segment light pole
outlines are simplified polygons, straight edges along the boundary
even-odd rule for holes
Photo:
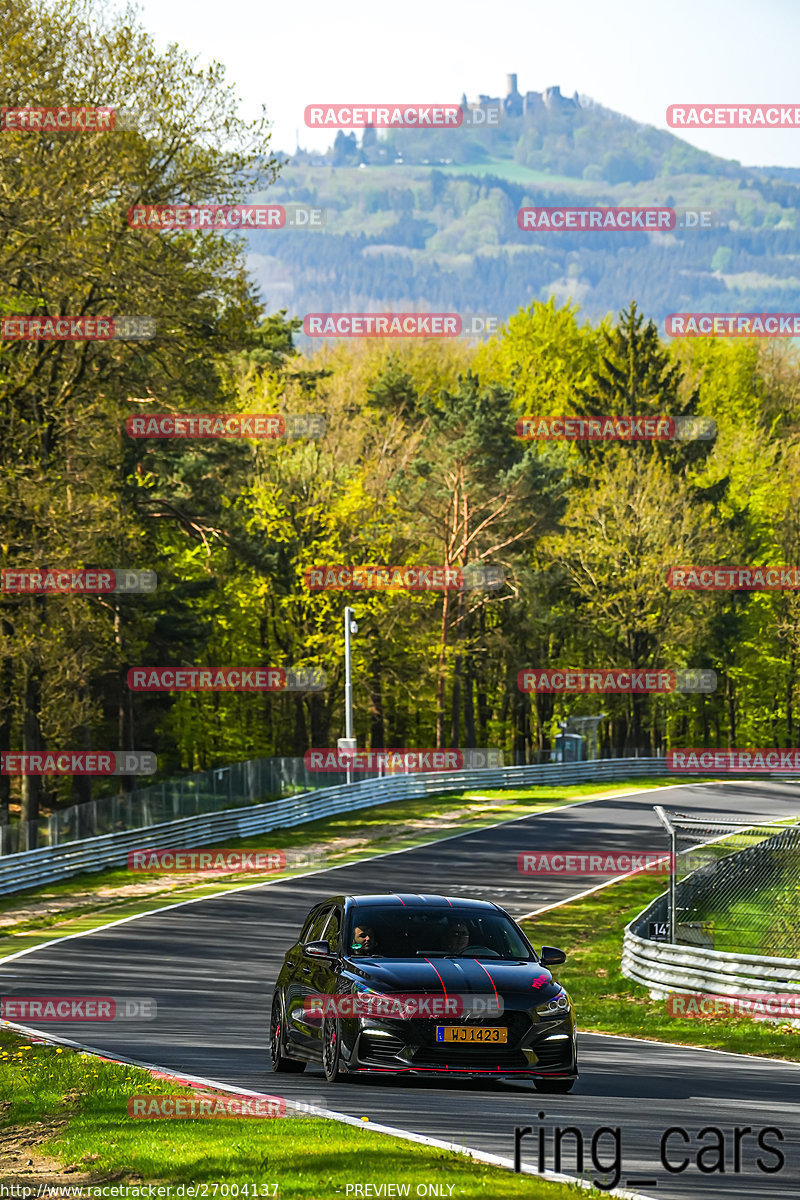
[[[677,837],[677,832],[662,805],[655,805],[654,810],[655,814],[670,836],[670,878],[668,898],[668,940],[673,945],[677,943],[676,907]]]
[[[351,751],[356,749],[356,740],[353,736],[353,698],[351,652],[351,634],[358,633],[358,626],[354,618],[354,611],[352,607],[346,606],[344,612],[345,664],[345,738],[338,739],[338,749]],[[348,762],[347,775],[347,784],[352,783],[351,770]]]

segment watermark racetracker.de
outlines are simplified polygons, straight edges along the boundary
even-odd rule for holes
[[[150,751],[84,751],[71,750],[67,751],[0,751],[0,774],[15,776],[95,776],[150,775],[157,771],[157,755]]]
[[[665,333],[671,337],[800,337],[800,313],[732,312],[684,312],[669,314],[665,319]]]
[[[480,337],[498,332],[501,319],[495,314],[483,314],[447,312],[437,313],[402,312],[392,313],[318,312],[306,314],[303,318],[302,332],[310,338],[376,338],[387,337],[410,338],[431,338]]]
[[[348,770],[373,773],[405,773],[455,771],[496,768],[504,766],[502,750],[493,748],[451,749],[424,748],[408,749],[385,749],[369,750],[312,748],[305,751],[304,762],[306,769],[311,772],[339,772]]]
[[[319,668],[284,669],[270,666],[261,668],[243,667],[196,667],[176,668],[136,667],[128,669],[127,680],[129,689],[134,692],[185,691],[202,692],[238,692],[323,691],[327,686],[327,674]]]
[[[112,106],[88,106],[62,105],[37,107],[0,107],[0,131],[36,133],[83,133],[112,132],[116,127],[116,112]]]
[[[128,209],[127,222],[130,229],[165,232],[178,230],[195,231],[235,231],[291,229],[316,230],[327,225],[327,209],[295,203],[266,205],[240,204],[207,204],[203,205],[173,204],[135,205]]]
[[[129,437],[140,439],[156,438],[163,439],[286,439],[323,436],[327,427],[326,417],[322,413],[296,414],[275,413],[269,414],[229,413],[209,414],[187,414],[147,413],[126,418],[125,429]]]
[[[708,864],[708,855],[685,852],[677,855],[665,850],[647,851],[596,849],[582,851],[578,850],[542,849],[518,852],[517,869],[522,874],[549,876],[584,876],[644,874],[670,875],[679,868],[683,875]]]
[[[518,419],[516,425],[516,436],[524,440],[606,441],[665,441],[710,440],[716,437],[717,427],[714,419],[697,416],[671,416],[661,415],[609,416],[547,416],[527,415]]]
[[[584,232],[646,232],[655,233],[679,230],[702,230],[716,227],[718,220],[716,209],[681,208],[654,206],[529,206],[518,209],[517,226],[521,231]]]
[[[433,591],[482,589],[493,590],[504,585],[504,573],[502,566],[473,561],[464,567],[446,566],[400,565],[394,566],[367,564],[362,565],[320,564],[304,569],[303,579],[305,586],[311,591],[337,590],[358,591]]]
[[[308,993],[303,1000],[303,1014],[307,1017],[317,1018],[328,1017],[351,1018],[363,1016],[377,1018],[402,1019],[425,1019],[439,1017],[462,1017],[466,1015],[493,1017],[502,1015],[504,1008],[503,1000],[499,995],[489,994],[448,992],[447,994],[413,993],[382,993],[361,991],[347,994]]]
[[[100,568],[57,568],[21,569],[0,569],[0,592],[20,594],[100,594],[113,593],[146,594],[154,592],[157,586],[157,576],[155,571]]]
[[[666,124],[672,128],[800,128],[800,106],[791,104],[757,103],[751,104],[707,103],[693,104],[685,103],[668,105],[666,112]]]
[[[319,852],[288,851],[272,848],[243,850],[239,849],[167,847],[157,848],[144,847],[128,851],[127,864],[129,871],[159,873],[183,873],[221,875],[236,873],[257,874],[272,874],[283,871],[300,869],[307,870],[326,869],[327,857]]]
[[[157,1019],[157,1003],[154,997],[80,995],[53,995],[0,995],[0,1020],[11,1022],[46,1021],[59,1022],[72,1022],[151,1021]]]
[[[154,317],[138,315],[107,316],[14,315],[0,317],[0,340],[21,342],[50,341],[100,341],[121,340],[126,341],[149,340],[155,336],[157,327]]]
[[[734,995],[727,995],[696,993],[671,993],[666,1000],[667,1016],[680,1019],[740,1019],[744,1018],[762,1020],[800,1020],[800,992],[784,993],[742,993]]]
[[[436,104],[413,102],[389,103],[324,102],[306,105],[303,119],[308,128],[373,129],[407,128],[419,130],[495,127],[500,125],[504,116],[502,104],[497,102],[464,105],[455,103]]]
[[[800,748],[692,748],[667,750],[666,763],[668,771],[703,773],[778,773],[785,772],[796,774],[800,771]]]
[[[734,590],[775,591],[800,589],[800,567],[780,565],[776,566],[761,565],[739,566],[690,565],[669,567],[666,574],[667,586],[671,589],[722,591]]]
[[[591,667],[574,669],[562,668],[524,668],[519,671],[517,683],[519,691],[526,693],[571,694],[598,693],[602,694],[701,693],[715,692],[717,685],[716,673],[711,669],[699,668],[676,669]]]

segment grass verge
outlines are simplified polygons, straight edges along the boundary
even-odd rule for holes
[[[127,1116],[128,1099],[136,1095],[197,1095],[196,1091],[153,1078],[148,1072],[0,1032],[0,1183],[71,1186],[73,1195],[91,1196],[90,1185],[116,1182],[123,1197],[141,1195],[140,1185],[171,1186],[164,1196],[190,1194],[171,1191],[181,1184],[196,1186],[195,1196],[232,1196],[233,1190],[214,1191],[217,1184],[237,1185],[237,1196],[277,1196],[289,1200],[324,1200],[343,1196],[347,1183],[408,1184],[411,1197],[419,1184],[440,1186],[433,1194],[456,1197],[525,1197],[531,1200],[564,1200],[603,1194],[475,1163],[455,1153],[419,1146],[377,1133],[319,1118],[138,1119]],[[34,1144],[26,1133],[33,1127],[39,1130]]]

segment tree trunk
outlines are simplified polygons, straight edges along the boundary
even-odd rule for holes
[[[548,727],[554,712],[556,699],[555,694],[535,692],[534,707],[536,715],[536,738],[537,760],[542,763],[549,760],[552,747],[549,736]]]
[[[726,674],[726,706],[728,718],[728,748],[733,748],[736,744],[736,715],[735,706],[736,700],[733,686],[729,671]]]
[[[311,692],[309,700],[309,707],[311,734],[311,743],[313,747],[322,747],[327,745],[329,723],[326,719],[326,711],[323,698],[320,694]]]
[[[302,757],[308,744],[307,735],[307,726],[304,707],[304,698],[302,693],[298,693],[293,696],[294,704],[294,719],[293,748],[294,756]]]
[[[793,709],[793,698],[796,681],[796,658],[794,648],[791,649],[789,661],[789,669],[786,690],[786,747],[793,747],[793,728],[794,724]]]
[[[528,716],[528,696],[516,690],[512,706],[514,728],[513,735],[513,765],[524,765],[526,748],[526,720]]]
[[[645,710],[648,700],[648,696],[637,693],[632,693],[632,731],[633,751],[636,756],[648,756],[651,751],[651,739],[647,724],[644,718],[646,714]]]
[[[114,633],[119,659],[117,699],[117,744],[119,751],[131,747],[126,740],[126,703],[132,703],[132,697],[127,687],[127,683],[122,634],[120,605],[118,599],[115,605],[114,622]],[[135,783],[135,777],[119,775],[118,795],[124,796],[132,791]]]
[[[40,667],[38,661],[34,660],[26,665],[23,729],[23,749],[26,753],[42,751],[42,741],[40,720],[41,706],[41,686]],[[21,828],[21,849],[34,849],[38,841],[38,824],[42,791],[42,775],[24,775],[22,779]],[[25,822],[31,823],[26,828]]]
[[[72,779],[72,803],[76,805],[88,803],[92,800],[92,777],[88,775],[74,775]],[[87,752],[93,750],[91,725],[88,720],[82,724],[82,744],[81,748]]]
[[[486,657],[483,653],[481,660],[483,666],[476,671],[476,694],[478,713],[478,723],[480,739],[480,745],[487,746],[488,726],[492,711],[488,702],[486,686]],[[485,646],[486,625],[485,620],[485,608],[481,607],[479,614],[479,644],[482,650]]]
[[[2,702],[0,709],[0,753],[8,752],[11,748],[12,722],[13,711],[11,698],[13,694],[14,662],[12,655],[4,653],[0,658],[0,698]],[[9,824],[9,808],[11,793],[11,776],[0,772],[0,826]],[[2,624],[2,634],[4,645],[8,645],[12,635],[12,627],[10,621],[3,617]]]
[[[454,659],[453,681],[451,701],[451,715],[449,745],[456,748],[459,744],[461,699],[462,691],[462,657],[459,653]]]
[[[385,731],[380,644],[376,633],[372,640],[368,683],[369,689],[370,723],[370,748],[385,748]]]
[[[446,692],[446,660],[449,608],[449,590],[445,589],[443,593],[440,650],[438,667],[436,728],[436,749],[442,749],[445,745],[445,714]],[[449,568],[450,564],[446,562],[445,569]]]
[[[473,748],[477,746],[475,722],[474,695],[475,666],[472,648],[466,653],[464,676],[463,706],[464,712],[464,747]]]

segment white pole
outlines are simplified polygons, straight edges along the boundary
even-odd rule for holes
[[[353,699],[351,649],[351,633],[357,631],[353,607],[346,606],[344,610],[345,658],[345,706],[346,742],[349,749],[353,749]],[[349,764],[347,770],[347,781],[348,785],[352,783],[352,772]]]
[[[353,618],[353,609],[345,606],[344,615],[345,653],[345,711],[346,731],[345,735],[348,740],[352,738],[353,721],[352,704],[353,697],[352,686],[351,655],[351,622]]]
[[[669,889],[668,896],[668,912],[669,940],[670,944],[677,944],[676,911],[677,834],[676,829],[662,806],[653,806],[655,814],[670,835],[670,850],[671,856]]]

